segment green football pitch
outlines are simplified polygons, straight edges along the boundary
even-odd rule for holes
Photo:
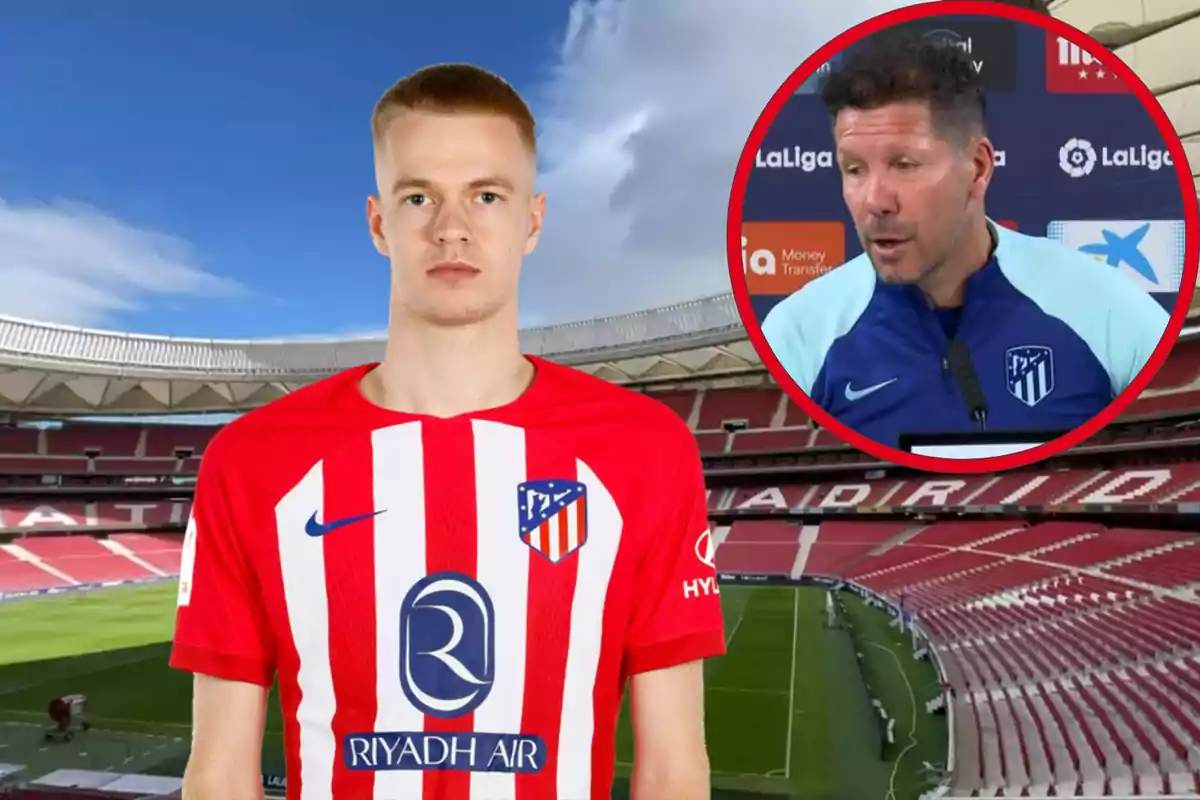
[[[912,660],[908,637],[889,625],[888,616],[848,593],[841,596],[846,625],[826,626],[825,589],[727,585],[721,587],[729,654],[706,664],[707,732],[715,798],[786,797],[809,799],[913,800],[930,785],[925,764],[943,765],[946,758],[946,718],[924,712],[925,702],[938,692],[937,676],[929,663]],[[26,764],[31,778],[61,767],[181,776],[189,749],[190,677],[166,667],[174,610],[174,581],[59,596],[11,600],[0,605],[0,762]],[[68,744],[43,743],[48,699],[66,693],[86,693],[94,727]],[[282,725],[273,699],[263,751],[264,773],[282,774]],[[627,775],[633,749],[625,713],[618,729],[618,775]],[[881,726],[871,696],[895,719],[895,742],[881,747]],[[618,780],[617,797],[626,791]]]

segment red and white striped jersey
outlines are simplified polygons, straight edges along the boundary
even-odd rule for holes
[[[527,392],[506,407],[445,419],[396,413],[369,404],[358,387],[370,364],[311,385],[229,424],[205,451],[184,546],[172,666],[269,687],[277,674],[283,714],[289,800],[323,798],[521,800],[609,798],[614,773],[616,720],[629,675],[724,653],[724,632],[706,514],[706,496],[697,445],[686,425],[663,404],[565,367],[532,358],[538,372]]]

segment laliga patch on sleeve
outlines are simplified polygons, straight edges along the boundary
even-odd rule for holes
[[[193,578],[197,528],[194,516],[189,516],[181,554],[180,578],[177,601],[177,607],[183,607],[189,604]]]

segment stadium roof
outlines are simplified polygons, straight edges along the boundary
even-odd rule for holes
[[[354,365],[379,360],[383,350],[382,340],[245,341],[178,338],[86,329],[0,317],[0,411],[50,415],[241,411],[264,404],[307,383]],[[524,352],[547,357],[620,383],[727,379],[740,382],[768,380],[745,334],[730,295],[722,295],[646,311],[521,331]],[[1124,60],[1156,94],[1185,144],[1198,190],[1200,158],[1200,60],[1188,57],[1200,42],[1200,0],[1142,3],[1129,0],[1054,0],[1050,12],[1098,38]],[[1191,317],[1200,320],[1200,302],[1193,300]],[[1200,325],[1188,329],[1200,334]]]
[[[296,341],[192,339],[95,330],[0,317],[0,411],[48,414],[121,414],[244,410],[261,405],[303,385],[355,365],[380,360],[384,349],[382,339],[336,339]],[[639,312],[521,331],[522,350],[578,367],[615,383],[644,382],[761,373],[761,365],[746,336],[730,294]]]

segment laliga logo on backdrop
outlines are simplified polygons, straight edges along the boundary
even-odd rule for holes
[[[799,146],[794,146],[786,149],[764,151],[760,150],[756,153],[755,168],[782,169],[799,169],[805,172],[812,172],[818,169],[827,169],[833,167],[834,160],[832,151],[813,151],[805,150]]]
[[[1059,163],[1062,170],[1074,179],[1087,175],[1093,171],[1097,158],[1096,151],[1089,141],[1077,138],[1071,138],[1059,149]]]
[[[1062,170],[1072,178],[1084,177],[1094,171],[1098,162],[1101,167],[1140,167],[1156,172],[1164,167],[1173,167],[1173,161],[1168,150],[1149,147],[1145,145],[1116,148],[1101,147],[1098,153],[1091,141],[1072,137],[1059,150],[1059,163]]]
[[[819,169],[831,169],[834,165],[834,153],[830,151],[809,151],[797,146],[780,150],[759,150],[756,154],[755,169],[799,169],[804,172],[813,172]],[[1006,165],[1006,150],[996,150],[994,156],[995,166],[1002,167]]]

